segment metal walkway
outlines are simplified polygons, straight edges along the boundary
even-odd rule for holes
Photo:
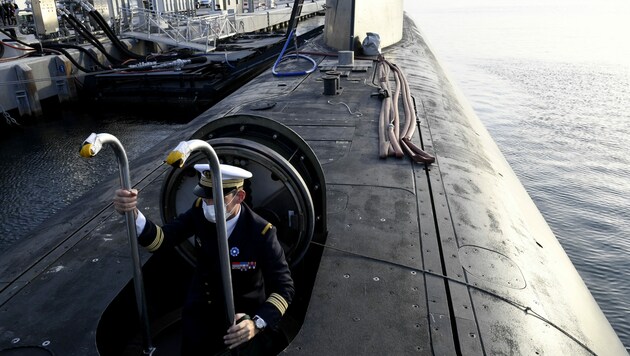
[[[203,16],[190,16],[180,13],[166,12],[137,8],[130,9],[126,8],[121,9],[121,24],[119,33],[123,36],[160,43],[172,46],[185,47],[205,52],[214,52],[218,40],[230,37],[240,33],[246,33],[279,26],[288,26],[292,16],[293,7],[283,7],[250,13],[237,14],[233,12],[216,12]],[[309,3],[300,2],[296,17],[308,17],[325,9],[325,0],[314,0]]]
[[[236,35],[237,31],[235,26],[236,20],[235,14],[222,14],[197,17],[193,17],[172,13],[163,13],[145,9],[136,8],[132,9],[123,9],[123,19],[130,19],[122,22],[120,33],[124,36],[175,46],[186,47],[205,52],[212,52],[216,47],[216,40],[229,37]]]

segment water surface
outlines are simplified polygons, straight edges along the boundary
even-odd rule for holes
[[[95,158],[87,159],[78,156],[82,142],[93,132],[105,132],[116,136],[125,148],[130,162],[161,140],[165,138],[182,125],[179,120],[190,120],[190,118],[172,113],[145,112],[124,107],[96,108],[83,107],[76,105],[64,109],[46,108],[44,117],[38,119],[16,118],[22,124],[17,128],[4,128],[0,140],[0,253],[17,242],[27,237],[29,232],[55,213],[61,210],[110,175],[118,172],[118,164],[112,149],[106,146]]]

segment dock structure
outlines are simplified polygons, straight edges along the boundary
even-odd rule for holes
[[[146,52],[146,42],[180,48],[188,48],[201,53],[212,53],[216,48],[217,41],[238,35],[267,30],[273,31],[287,26],[291,16],[291,8],[284,6],[257,12],[236,14],[232,11],[209,12],[202,9],[198,11],[201,16],[188,16],[144,10],[136,8],[128,14],[131,20],[120,23],[128,23],[120,28],[120,37],[129,49],[141,54]],[[37,116],[42,115],[41,100],[58,97],[59,102],[71,101],[77,97],[77,90],[74,84],[75,78],[82,82],[83,74],[75,70],[67,58],[61,55],[47,55],[0,62],[0,107],[6,111],[17,109],[20,116]],[[326,0],[304,2],[300,18],[307,18],[323,11]],[[91,68],[90,60],[78,50],[68,50],[75,60]],[[103,47],[110,52],[116,52],[110,42],[102,42]],[[5,57],[16,57],[24,52],[5,51]],[[103,56],[97,51],[90,45],[84,46],[99,58]],[[24,37],[19,39],[34,43],[39,42],[32,38],[28,39]]]
[[[36,56],[0,62],[0,106],[6,111],[17,109],[19,116],[39,116],[43,114],[41,100],[56,98],[61,103],[77,99],[78,92],[74,80],[83,80],[82,74],[76,70],[68,58],[60,54],[55,55]],[[79,62],[86,63],[86,57],[77,50],[69,50],[70,54]],[[122,40],[131,48],[140,48],[140,44],[136,41]],[[114,51],[110,43],[104,43],[103,46],[110,51]],[[93,51],[96,55],[100,54]]]
[[[38,116],[42,114],[41,100],[56,97],[60,103],[70,101],[77,97],[77,89],[75,85],[72,65],[66,57],[61,55],[51,55],[51,56],[27,58],[14,62],[0,62],[0,89],[2,93],[0,97],[0,104],[5,111],[17,109],[20,116]]]

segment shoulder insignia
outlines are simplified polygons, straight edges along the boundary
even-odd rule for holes
[[[261,233],[261,235],[265,235],[269,229],[270,229],[274,226],[270,223],[268,223],[264,228]]]
[[[197,198],[196,202],[195,200],[195,204],[194,206],[198,208],[199,207],[200,207],[202,202],[202,198]]]

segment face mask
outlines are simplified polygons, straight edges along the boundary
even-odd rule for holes
[[[202,203],[202,207],[205,218],[209,221],[213,223],[216,223],[216,213],[214,205],[208,205],[204,200]],[[227,210],[227,206],[233,201],[236,196],[235,196],[226,204],[224,204],[225,216],[226,221],[232,214],[231,212]]]

